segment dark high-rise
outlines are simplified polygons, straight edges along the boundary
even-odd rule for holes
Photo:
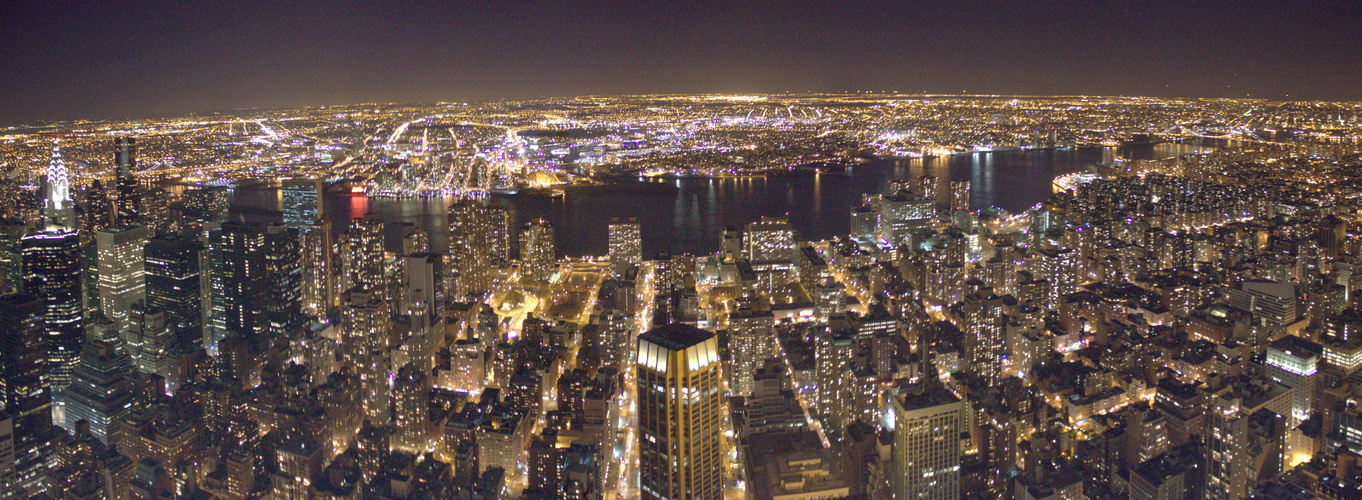
[[[301,325],[301,302],[302,276],[299,239],[296,232],[280,226],[267,226],[255,223],[227,222],[211,233],[209,254],[212,284],[212,331],[216,341],[236,334],[256,342],[258,346]]]
[[[93,240],[95,234],[99,231],[110,226],[112,218],[108,195],[100,180],[96,179],[91,185],[82,191],[80,203],[81,214],[80,221],[80,232],[84,243],[88,243]]]
[[[0,392],[3,396],[3,413],[12,419],[12,454],[0,453],[6,459],[12,459],[13,468],[0,498],[26,498],[43,490],[47,481],[48,463],[52,453],[52,400],[50,384],[48,337],[42,316],[45,310],[42,299],[32,294],[19,293],[0,296]]]
[[[210,254],[212,299],[212,334],[214,343],[234,334],[253,339],[261,339],[267,325],[263,313],[269,287],[264,275],[265,265],[265,225],[229,222],[211,233],[209,250]]]
[[[45,305],[44,324],[48,339],[51,386],[54,391],[60,391],[68,385],[70,380],[70,370],[78,355],[85,335],[82,313],[81,255],[77,233],[57,230],[30,234],[21,239],[25,291],[43,300]]]
[[[51,403],[48,366],[48,340],[42,316],[45,309],[41,298],[30,294],[17,293],[0,296],[0,394],[5,412],[15,417],[47,411]]]
[[[146,298],[150,308],[158,309],[164,312],[168,328],[173,332],[175,345],[188,349],[201,343],[203,338],[200,254],[203,250],[203,245],[194,238],[179,236],[161,236],[149,239],[145,248]]]
[[[140,197],[140,190],[133,173],[136,167],[136,146],[135,139],[128,137],[117,137],[115,141],[115,158],[114,162],[117,177],[115,185],[116,193],[116,200],[114,218],[114,225],[130,225],[137,224],[139,219]]]
[[[293,333],[303,326],[302,303],[303,275],[301,250],[301,240],[296,229],[275,225],[267,228],[265,239],[265,278],[268,283],[268,299],[264,304],[271,338],[282,338]]]

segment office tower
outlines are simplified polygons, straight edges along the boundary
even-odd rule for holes
[[[10,434],[13,443],[11,460],[7,462],[13,469],[11,482],[5,483],[6,490],[0,497],[24,498],[28,494],[35,494],[43,490],[47,481],[48,463],[52,453],[51,432],[53,420],[49,346],[50,340],[42,317],[46,310],[41,298],[33,294],[19,293],[0,296],[0,394],[3,398],[3,414],[8,416],[14,432]]]
[[[638,437],[641,496],[648,499],[688,499],[715,500],[722,497],[724,468],[721,444],[721,399],[720,364],[717,339],[712,333],[684,324],[670,324],[640,334],[637,350],[637,399],[639,432]]]
[[[51,403],[49,369],[49,339],[43,319],[46,309],[42,299],[36,295],[24,293],[15,293],[0,296],[0,385],[0,394],[4,412],[16,418],[29,414],[48,411]]]
[[[1309,418],[1314,404],[1317,380],[1318,364],[1323,354],[1323,346],[1293,335],[1283,337],[1269,344],[1265,362],[1265,374],[1274,381],[1293,389],[1293,399],[1291,415],[1287,415],[1290,428],[1294,429],[1302,422]]]
[[[0,408],[0,486],[9,487],[18,481],[18,474],[15,468],[16,462],[14,432],[14,418]]]
[[[391,446],[393,450],[415,454],[423,453],[429,449],[429,432],[430,393],[431,385],[425,371],[414,364],[408,364],[398,369],[393,385],[395,431],[391,438]]]
[[[204,247],[198,240],[187,236],[158,236],[148,240],[144,253],[147,308],[162,311],[169,329],[174,337],[174,344],[185,352],[191,352],[202,344],[204,333],[201,286],[203,274],[200,264]]]
[[[302,309],[303,272],[302,267],[301,242],[296,230],[278,225],[271,225],[266,229],[264,254],[265,272],[269,300],[265,302],[265,312],[269,337],[274,341],[281,341],[290,338],[300,332],[304,324]]]
[[[117,351],[112,344],[101,341],[94,341],[86,344],[72,375],[72,385],[59,396],[65,403],[66,420],[63,426],[70,432],[74,432],[75,423],[81,420],[87,420],[91,434],[106,445],[119,442],[114,435],[118,422],[131,408],[133,397],[128,376],[126,355]]]
[[[405,314],[425,316],[425,323],[432,325],[443,318],[445,298],[443,272],[443,256],[435,253],[415,253],[405,257],[405,287],[404,294]]]
[[[128,137],[117,137],[115,141],[115,157],[116,179],[115,183],[116,199],[114,215],[114,224],[120,226],[140,224],[141,193],[134,174],[136,167],[136,144],[135,139]]]
[[[528,485],[527,492],[532,492],[544,498],[562,498],[561,490],[564,480],[564,472],[563,467],[566,456],[567,448],[559,447],[557,433],[551,430],[546,430],[542,435],[536,436],[531,440],[528,450]]]
[[[318,180],[285,180],[281,189],[283,213],[283,223],[289,227],[300,227],[313,225],[324,216],[321,196],[324,191],[322,182]]]
[[[753,265],[753,269],[758,271],[787,268],[793,261],[795,249],[795,244],[793,231],[786,218],[763,218],[761,220],[747,224],[744,236],[744,251],[747,258]]]
[[[970,211],[970,196],[971,182],[968,180],[952,180],[950,184],[951,194],[951,204],[952,210],[957,210]]]
[[[1249,417],[1246,413],[1242,399],[1227,391],[1212,398],[1211,405],[1206,414],[1206,473],[1205,498],[1215,500],[1238,500],[1246,497],[1251,483],[1249,475],[1253,469],[1251,462],[1249,435]]]
[[[346,292],[343,298],[341,351],[343,360],[360,378],[360,398],[365,417],[375,423],[387,423],[389,413],[388,405],[391,335],[389,307],[380,297],[357,287]]]
[[[69,181],[67,169],[61,155],[59,147],[54,146],[51,160],[47,173],[43,212],[46,228],[73,231],[77,229],[73,204],[69,194]]]
[[[144,250],[148,237],[147,228],[140,226],[113,226],[105,229],[96,234],[96,243],[98,255],[98,268],[100,309],[104,315],[115,321],[120,328],[127,328],[130,322],[129,312],[132,305],[145,300],[145,259]]]
[[[346,239],[346,277],[350,280],[349,287],[359,287],[365,291],[374,293],[387,300],[386,283],[384,279],[384,222],[371,214],[362,218],[353,220]]]
[[[935,212],[934,201],[924,198],[909,197],[905,192],[881,198],[877,228],[879,238],[884,241],[896,246],[907,242],[910,235],[913,231],[929,227]]]
[[[173,195],[164,189],[154,188],[148,190],[143,194],[140,214],[141,223],[147,227],[152,235],[161,232],[177,232],[179,225],[171,209],[175,202]]]
[[[304,313],[312,317],[323,317],[327,311],[335,302],[335,275],[334,270],[335,260],[332,250],[330,221],[318,220],[314,224],[299,227],[302,250],[302,308]]]
[[[627,221],[616,218],[611,221],[608,226],[608,251],[610,260],[615,273],[620,274],[631,266],[640,264],[642,260],[642,246],[640,230],[641,226],[635,217],[631,217]]]
[[[45,306],[43,318],[48,339],[52,391],[62,391],[70,383],[70,371],[78,355],[85,333],[82,315],[81,269],[79,239],[76,233],[63,231],[48,231],[24,236],[21,241],[25,286],[25,291],[42,299]]]
[[[22,291],[23,287],[23,278],[22,255],[20,241],[27,231],[27,227],[21,220],[4,218],[0,220],[0,292],[7,293]]]
[[[721,233],[721,245],[720,254],[722,261],[726,263],[733,262],[744,258],[745,249],[743,245],[743,237],[742,233],[737,227],[731,226],[726,226]]]
[[[452,285],[448,291],[456,300],[466,301],[484,294],[491,288],[491,271],[500,266],[507,260],[508,236],[508,216],[504,208],[473,200],[464,200],[450,206],[449,211],[451,266],[450,273]]]
[[[855,362],[857,346],[851,331],[822,328],[815,335],[815,354],[814,373],[816,384],[816,405],[818,413],[827,415],[840,405],[842,373]]]
[[[918,178],[918,184],[919,188],[917,192],[923,199],[931,200],[934,204],[937,199],[937,177],[929,175],[924,175]]]
[[[534,219],[523,227],[520,234],[521,268],[521,277],[530,281],[547,281],[553,273],[556,263],[556,258],[552,226],[545,219]]]
[[[410,223],[401,223],[403,227],[400,230],[402,249],[400,255],[404,256],[419,253],[430,252],[430,234],[423,228]]]
[[[475,339],[459,339],[448,345],[450,354],[447,367],[442,365],[437,372],[438,385],[445,389],[457,392],[475,394],[480,393],[486,382],[486,356],[479,340]]]
[[[893,422],[894,450],[890,474],[895,499],[954,500],[960,497],[961,433],[964,429],[964,403],[939,384],[927,382],[911,386],[906,394],[890,398]]]
[[[879,239],[879,225],[880,215],[879,211],[868,205],[861,205],[852,207],[850,217],[850,227],[849,236],[854,240],[860,243],[869,244],[873,244]]]
[[[1235,309],[1247,312],[1251,315],[1251,330],[1249,334],[1249,343],[1256,352],[1260,352],[1269,342],[1286,334],[1288,326],[1294,326],[1299,320],[1298,300],[1294,284],[1270,281],[1245,281],[1236,289],[1230,289],[1230,306]]]
[[[732,391],[735,396],[749,396],[753,389],[753,376],[765,361],[775,356],[777,346],[774,328],[774,316],[768,311],[757,312],[750,309],[738,309],[729,315],[728,322],[729,344],[732,355],[732,370],[729,374]]]
[[[134,307],[131,314],[133,319],[132,324],[123,332],[124,346],[131,356],[136,369],[143,373],[160,375],[164,380],[167,393],[173,394],[182,381],[178,377],[175,366],[179,357],[188,351],[182,346],[175,343],[176,339],[174,333],[167,323],[167,317],[162,310],[154,308]]]
[[[200,223],[207,222],[224,222],[227,217],[229,206],[229,194],[227,188],[221,187],[198,186],[186,189],[183,196],[184,214],[187,223],[191,221]]]
[[[233,222],[228,222],[210,233],[209,251],[212,311],[208,345],[212,345],[229,336],[238,335],[254,340],[263,339],[268,322],[264,316],[265,304],[269,299],[269,284],[265,274],[265,229],[264,225]]]
[[[82,212],[80,230],[83,244],[89,243],[97,232],[109,226],[112,220],[112,216],[108,194],[100,181],[96,179],[82,193],[80,207]]]
[[[1000,297],[990,294],[986,296],[976,293],[965,297],[961,311],[965,335],[964,342],[965,357],[971,372],[979,376],[987,385],[996,386],[1003,376],[1003,363],[1007,353],[1006,333],[1008,321],[1007,308],[1009,304],[1015,307],[1015,300],[1008,296]]]

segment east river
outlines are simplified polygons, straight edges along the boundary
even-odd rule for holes
[[[557,249],[569,256],[604,255],[607,247],[607,223],[614,217],[635,217],[640,221],[645,257],[659,252],[702,254],[717,252],[721,231],[727,226],[741,226],[765,216],[787,216],[802,240],[819,240],[848,233],[851,210],[869,193],[883,193],[890,180],[933,175],[939,180],[938,193],[946,193],[949,179],[970,179],[972,208],[998,207],[1014,213],[1029,209],[1052,194],[1051,181],[1056,176],[1083,170],[1090,164],[1111,162],[1115,155],[1128,159],[1156,159],[1206,151],[1225,144],[1209,140],[1114,148],[1091,147],[1068,150],[1011,151],[954,155],[928,159],[883,160],[856,165],[845,172],[771,177],[657,179],[624,179],[589,188],[568,187],[561,196],[493,195],[490,201],[507,207],[517,227],[534,218],[545,218],[553,225]],[[335,229],[347,227],[349,219],[371,213],[389,222],[407,222],[428,228],[437,251],[447,249],[447,207],[453,199],[431,198],[406,199],[327,195],[323,202]],[[246,188],[233,190],[233,207],[251,207],[247,220],[270,220],[262,211],[278,211],[282,202],[277,189]],[[394,238],[389,238],[390,249],[398,245]]]

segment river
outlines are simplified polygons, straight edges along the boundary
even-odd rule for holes
[[[558,251],[570,256],[604,255],[607,248],[607,225],[612,217],[639,219],[645,257],[659,252],[705,254],[717,251],[724,226],[740,226],[765,216],[787,216],[801,239],[814,240],[848,234],[851,207],[859,205],[865,193],[883,193],[890,180],[932,175],[938,179],[938,192],[944,196],[949,179],[971,180],[971,208],[998,207],[1015,213],[1026,210],[1050,196],[1053,177],[1078,171],[1093,163],[1109,162],[1117,155],[1129,159],[1157,159],[1210,150],[1227,144],[1223,141],[1206,140],[1120,148],[1091,147],[1062,150],[986,152],[925,159],[882,160],[854,166],[846,173],[772,177],[621,180],[604,187],[565,189],[565,196],[496,195],[490,201],[507,207],[517,227],[534,218],[546,218],[553,227]],[[328,195],[323,199],[334,228],[344,228],[350,219],[372,212],[386,221],[415,223],[430,230],[436,251],[448,248],[446,207],[453,200],[440,198],[402,199]],[[233,190],[233,206],[280,211],[281,200],[277,189],[250,188]],[[398,241],[390,237],[389,248],[396,248]],[[643,183],[661,183],[669,186],[647,186]],[[255,214],[249,219],[269,219]]]

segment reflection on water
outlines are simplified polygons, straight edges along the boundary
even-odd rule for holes
[[[641,223],[645,256],[659,252],[703,254],[717,251],[724,226],[740,226],[764,216],[787,216],[802,239],[823,239],[848,233],[850,208],[859,205],[864,194],[884,192],[890,180],[935,175],[939,184],[937,193],[945,199],[950,179],[970,179],[972,208],[999,207],[1014,212],[1026,210],[1050,196],[1053,177],[1081,170],[1089,164],[1111,162],[1115,156],[1133,160],[1162,158],[1205,151],[1227,145],[1223,140],[1138,146],[1116,150],[1105,148],[980,153],[928,159],[888,160],[854,166],[848,173],[784,177],[711,179],[707,178],[623,181],[613,190],[567,190],[567,195],[555,198],[522,196],[493,197],[493,202],[506,205],[517,227],[534,218],[545,218],[554,226],[557,248],[571,256],[606,254],[606,225],[612,217],[637,217]],[[326,196],[326,209],[336,229],[346,227],[349,218],[359,217],[371,211],[386,221],[407,222],[429,229],[435,249],[443,252],[448,246],[446,207],[452,199],[402,199]],[[233,204],[278,211],[280,202],[275,190],[237,190]],[[645,182],[668,184],[675,190],[649,189]],[[389,239],[390,249],[398,245],[395,239]]]

